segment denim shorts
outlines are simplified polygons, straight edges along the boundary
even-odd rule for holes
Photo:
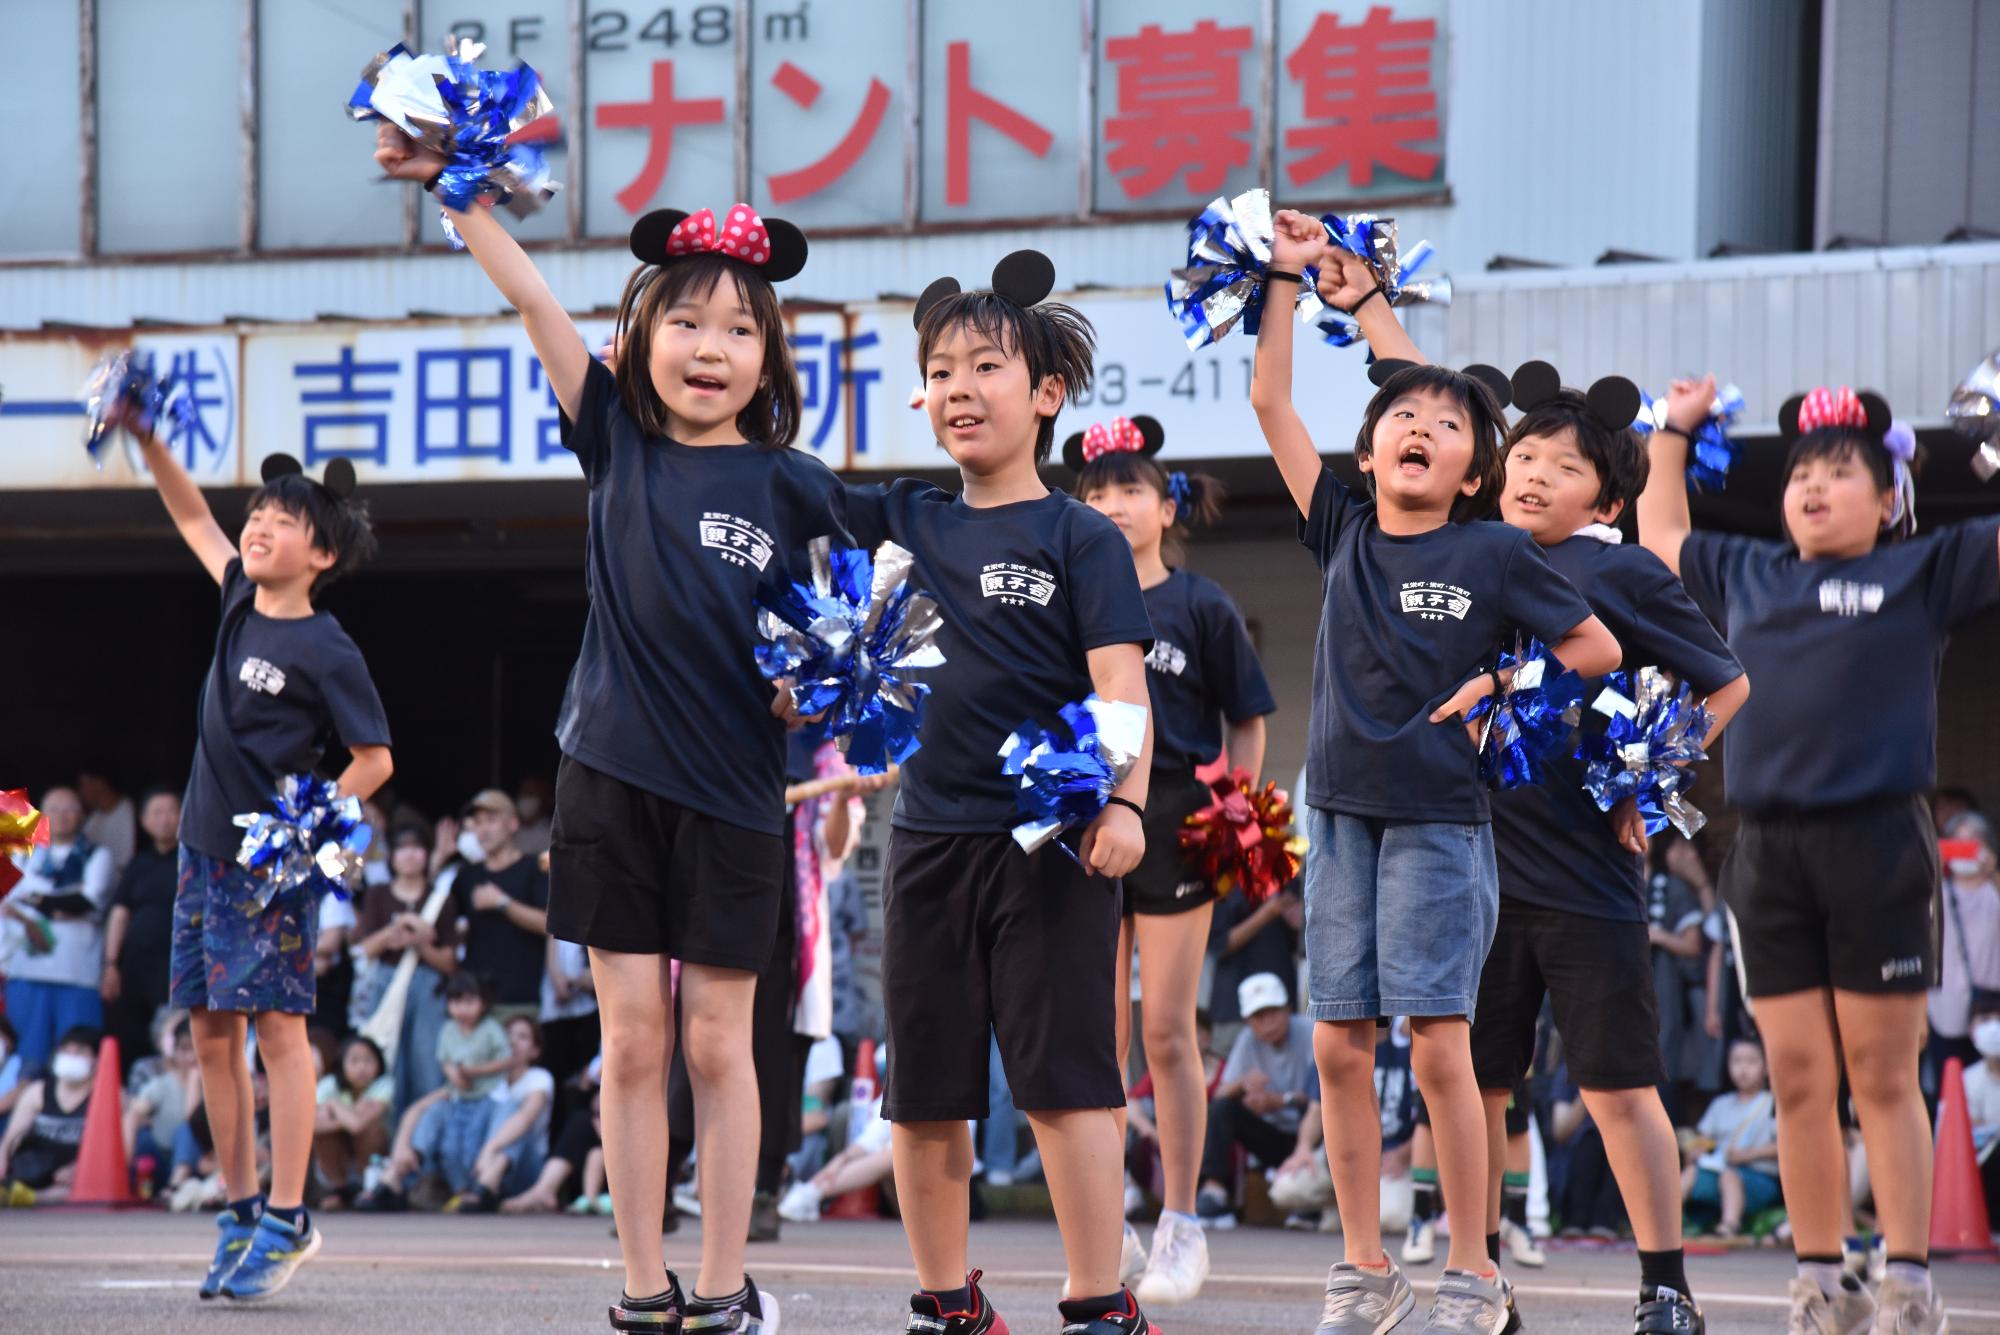
[[[1496,930],[1499,889],[1490,824],[1407,822],[1337,814],[1309,807],[1304,809],[1310,846],[1305,864],[1305,934],[1308,968],[1308,1014],[1313,1020],[1340,1021],[1400,1016],[1473,1016],[1481,971]]]

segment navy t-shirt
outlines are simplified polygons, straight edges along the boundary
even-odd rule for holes
[[[1145,662],[1155,729],[1153,764],[1157,768],[1190,770],[1214,761],[1224,747],[1220,719],[1236,724],[1274,712],[1276,705],[1238,609],[1226,592],[1213,581],[1184,570],[1173,570],[1165,581],[1143,591],[1154,640]]]
[[[897,828],[936,833],[1002,832],[1015,825],[1018,780],[1003,774],[999,748],[1024,722],[1059,728],[1061,707],[1093,693],[1087,651],[1115,644],[1151,645],[1151,631],[1129,544],[1110,520],[1064,493],[993,507],[975,507],[929,483],[907,478],[887,485],[849,487],[847,517],[856,541],[868,547],[890,539],[914,553],[917,585],[937,601],[944,621],[937,638],[946,665],[925,675],[931,686],[918,750],[903,767],[893,823]]]
[[[243,572],[240,558],[227,563],[221,586],[221,620],[214,654],[198,707],[196,752],[185,796],[179,835],[181,843],[214,859],[233,860],[245,832],[232,821],[236,815],[271,809],[279,780],[293,774],[317,772],[331,750],[330,770],[345,769],[346,759],[337,749],[391,744],[386,716],[362,655],[333,615],[322,610],[303,618],[270,618],[254,610],[256,586]]]
[[[1923,791],[1935,781],[1936,686],[1950,630],[2000,601],[1999,519],[1954,524],[1850,559],[1805,561],[1786,543],[1705,532],[1691,533],[1681,549],[1681,572],[1691,596],[1723,633],[1755,682],[1752,697],[1730,729],[1723,765],[1729,803],[1749,811],[1832,806]]]
[[[598,771],[718,820],[775,834],[782,832],[786,731],[770,711],[774,687],[758,672],[754,594],[815,537],[836,531],[834,500],[841,483],[825,465],[805,452],[749,444],[695,447],[645,435],[622,407],[610,369],[591,361],[576,419],[562,419],[562,443],[576,455],[589,483],[587,557],[588,614],[578,660],[570,677],[556,732],[562,752]]]
[[[1316,808],[1353,815],[1428,822],[1481,823],[1490,819],[1486,791],[1463,720],[1430,723],[1429,716],[1471,677],[1495,664],[1502,642],[1524,632],[1552,646],[1590,616],[1589,606],[1553,568],[1525,531],[1494,523],[1448,524],[1418,535],[1389,535],[1380,529],[1373,500],[1353,492],[1324,467],[1299,533],[1322,570],[1323,604],[1315,659],[1305,801]]]
[[[1642,860],[1619,846],[1608,817],[1583,789],[1584,763],[1567,755],[1545,760],[1543,782],[1492,794],[1492,817],[1501,895],[1530,904],[1595,917],[1635,922],[1647,919]],[[1580,535],[1542,549],[1555,569],[1573,585],[1620,643],[1625,668],[1659,667],[1690,683],[1696,696],[1708,695],[1742,675],[1741,665],[1665,564],[1647,550]],[[1603,686],[1600,678],[1584,683],[1584,727],[1600,726],[1604,718],[1588,709]]]

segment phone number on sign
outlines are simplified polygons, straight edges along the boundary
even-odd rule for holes
[[[1234,366],[1225,365],[1225,358],[1189,359],[1173,369],[1155,371],[1152,367],[1129,367],[1123,362],[1104,362],[1097,366],[1093,386],[1073,401],[1080,407],[1122,408],[1129,400],[1141,405],[1162,398],[1177,398],[1189,403],[1235,401],[1248,402],[1253,368],[1251,356],[1238,357]]]

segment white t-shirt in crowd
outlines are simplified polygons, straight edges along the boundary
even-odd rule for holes
[[[53,946],[46,954],[33,951],[26,929],[10,918],[0,920],[0,972],[13,979],[80,986],[95,991],[101,981],[103,945],[102,914],[109,904],[115,885],[113,853],[102,845],[96,846],[86,861],[80,890],[96,908],[99,916],[47,921]],[[35,868],[62,865],[74,843],[44,847],[14,860],[24,876],[7,898],[18,900],[56,890],[53,880]]]
[[[556,1086],[552,1074],[544,1068],[530,1067],[517,1080],[503,1076],[487,1096],[500,1106],[495,1109],[492,1125],[496,1128],[520,1106],[533,1093],[540,1092],[546,1096],[540,1114],[528,1133],[527,1139],[546,1146],[552,1119]]]

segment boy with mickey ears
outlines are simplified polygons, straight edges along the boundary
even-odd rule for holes
[[[986,1115],[988,1035],[996,1036],[1016,1104],[1030,1118],[1051,1188],[1068,1267],[1061,1312],[1069,1335],[1151,1335],[1153,1329],[1119,1281],[1123,1178],[1117,1113],[1125,1099],[1114,1050],[1113,984],[1122,877],[1140,862],[1152,740],[1075,850],[1048,844],[1029,854],[1013,839],[1018,783],[1003,773],[999,748],[1026,720],[1053,721],[1062,706],[1090,694],[1146,708],[1149,625],[1129,546],[1111,521],[1039,479],[1061,405],[1091,384],[1092,329],[1072,307],[1042,302],[1054,285],[1054,265],[1039,252],[1019,251],[995,266],[992,290],[965,292],[949,277],[929,285],[914,310],[930,422],[963,477],[958,496],[916,480],[849,489],[848,522],[864,546],[889,538],[915,553],[916,583],[936,598],[944,621],[937,640],[949,667],[933,679],[920,749],[904,764],[883,888],[885,1005],[890,1053],[885,1091],[899,1199],[920,1285],[905,1329],[925,1335],[1005,1335],[967,1262],[968,1190],[974,1155],[967,1121]]]
[[[1415,1307],[1414,1291],[1381,1249],[1378,1200],[1381,1151],[1373,1072],[1378,1018],[1410,1016],[1413,1070],[1430,1112],[1446,1209],[1460,1222],[1486,1217],[1488,1144],[1469,1042],[1480,969],[1493,936],[1499,898],[1488,803],[1464,713],[1501,684],[1492,666],[1502,637],[1530,633],[1579,674],[1605,673],[1619,662],[1618,643],[1524,533],[1478,521],[1502,486],[1499,446],[1508,381],[1489,366],[1460,372],[1388,359],[1369,368],[1377,388],[1354,445],[1372,495],[1353,494],[1324,463],[1291,398],[1294,323],[1287,308],[1303,267],[1326,262],[1328,231],[1319,219],[1286,210],[1275,215],[1270,281],[1275,306],[1258,333],[1251,402],[1301,519],[1301,537],[1324,574],[1303,813],[1307,828],[1306,917],[1309,992],[1330,1167],[1345,1228],[1345,1260],[1331,1268],[1318,1335],[1383,1335]],[[1510,1290],[1472,1228],[1457,1228],[1425,1329],[1433,1335],[1495,1335],[1520,1328]],[[1362,287],[1343,306],[1353,310],[1375,295]]]
[[[180,872],[174,910],[168,1006],[189,1009],[209,1120],[230,1203],[217,1217],[219,1241],[198,1296],[251,1300],[275,1295],[322,1244],[302,1198],[311,1157],[316,1101],[307,1019],[314,1013],[318,893],[280,893],[262,913],[245,911],[262,880],[234,861],[243,838],[234,816],[268,809],[283,777],[319,770],[333,737],[351,756],[336,780],[341,794],[367,799],[393,771],[386,718],[362,654],[335,618],[313,602],[333,581],[372,555],[375,545],[365,505],[353,499],[356,471],[345,458],[329,462],[322,482],[309,479],[290,455],[266,457],[238,544],[232,542],[171,450],[149,432],[139,437],[145,463],[182,538],[221,588],[221,625],[197,713],[197,744],[180,823]],[[272,1176],[268,1199],[258,1193],[252,1078],[246,1059],[246,1026],[253,1021],[268,1083]]]

